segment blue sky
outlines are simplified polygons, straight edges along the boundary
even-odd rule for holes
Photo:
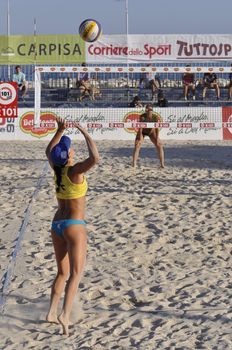
[[[38,34],[74,34],[78,32],[79,23],[87,18],[96,18],[102,25],[103,33],[108,34],[121,34],[126,32],[125,7],[125,0],[15,0],[10,0],[11,34],[25,34],[23,35],[33,34],[33,18],[36,17]],[[232,34],[232,22],[231,18],[232,10],[232,0],[196,0],[192,1],[182,0],[128,0],[129,6],[129,34],[136,34]],[[0,35],[7,34],[7,0],[0,0]]]

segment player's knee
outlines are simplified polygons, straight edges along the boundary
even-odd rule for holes
[[[135,146],[137,149],[141,147],[142,142],[140,140],[136,140],[135,145]]]
[[[65,271],[62,269],[58,269],[57,277],[60,277],[58,278],[66,281],[67,280],[69,275],[69,271]]]
[[[157,148],[162,148],[162,146],[163,146],[161,141],[158,139],[158,141],[157,139],[155,143]]]
[[[81,275],[83,270],[83,266],[82,268],[81,264],[79,264],[75,266],[74,265],[71,271],[70,272],[70,276],[72,276],[72,278],[76,278],[78,279]]]

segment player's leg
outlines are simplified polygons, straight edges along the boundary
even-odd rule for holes
[[[140,131],[138,131],[136,136],[134,148],[132,160],[132,166],[135,167],[136,167],[138,158],[142,143],[143,143],[144,137],[142,134],[140,137]]]
[[[149,136],[152,142],[155,146],[157,150],[160,162],[160,165],[163,169],[164,167],[164,151],[162,143],[159,137],[159,131],[158,129],[154,129]]]
[[[70,264],[70,276],[67,282],[65,290],[65,296],[63,308],[61,313],[58,318],[63,327],[63,334],[68,335],[69,333],[68,329],[69,325],[70,317],[74,299],[82,276],[86,260],[87,242],[87,235],[85,225],[80,225],[72,224],[65,229],[64,235],[67,245],[68,253]]]
[[[60,299],[67,279],[69,274],[69,260],[67,252],[67,245],[63,237],[58,235],[52,229],[52,238],[55,254],[57,265],[57,275],[52,285],[51,289],[50,306],[49,311],[47,315],[47,321],[52,322],[58,323],[57,314],[57,310]]]

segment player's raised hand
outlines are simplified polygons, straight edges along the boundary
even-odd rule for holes
[[[56,121],[58,126],[58,130],[63,131],[68,127],[68,125],[65,119],[58,117],[57,116]]]
[[[87,129],[82,127],[78,122],[76,122],[74,123],[74,127],[76,127],[83,135],[88,134]]]

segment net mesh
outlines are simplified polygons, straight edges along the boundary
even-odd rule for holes
[[[134,122],[138,126],[140,126],[139,122],[141,114],[145,113],[145,107],[139,108],[81,108],[83,109],[75,108],[41,108],[41,117],[45,114],[50,114],[56,117],[64,118],[71,123],[73,122],[77,122],[84,126],[91,128],[107,127],[116,128],[127,126],[135,127]],[[194,126],[199,127],[221,127],[223,126],[220,113],[219,112],[220,108],[212,108],[210,107],[206,108],[196,107],[192,108],[190,107],[184,108],[180,107],[170,108],[156,108],[153,108],[154,120],[150,123],[146,123],[149,128],[150,127],[158,127],[167,128],[171,127],[186,128]],[[141,128],[145,123],[141,122]]]
[[[229,75],[232,67],[138,67],[97,67],[93,66],[88,68],[74,67],[41,67],[36,70],[40,72],[41,86],[41,92],[35,87],[35,94],[41,94],[41,107],[61,106],[65,108],[72,107],[80,108],[87,107],[92,108],[107,107],[122,108],[128,107],[134,96],[138,95],[144,103],[153,102],[157,102],[159,89],[164,92],[168,100],[176,106],[183,104],[183,73],[194,73],[194,83],[196,87],[196,94],[194,104],[197,105],[202,100],[203,78],[205,72],[215,72],[217,75],[219,88],[221,89],[222,101],[227,99],[228,94],[226,90],[230,83]],[[210,90],[207,94],[207,100],[213,103],[215,99],[215,92]],[[79,81],[84,77],[86,78],[85,83],[86,89],[82,88]],[[189,98],[191,101],[192,95],[190,90]],[[150,83],[154,80],[153,84]]]
[[[71,121],[76,121],[91,128],[99,128],[103,127],[116,128],[124,127],[123,123],[130,123],[130,127],[135,127],[132,123],[138,122],[140,114],[144,112],[146,104],[151,103],[158,118],[155,122],[163,124],[147,125],[166,128],[173,127],[182,128],[203,127],[207,128],[216,127],[223,127],[221,116],[216,107],[232,104],[228,99],[228,93],[230,82],[231,66],[212,67],[202,66],[189,67],[185,65],[180,67],[170,66],[153,67],[149,66],[105,67],[94,66],[88,67],[37,67],[35,71],[35,125],[39,127],[41,123],[41,114],[50,113]],[[217,82],[220,90],[221,98],[219,102],[217,99],[216,89],[209,87],[203,102],[204,76],[206,72],[212,72],[217,74]],[[194,75],[195,95],[190,88],[186,100],[184,98],[184,87],[183,76],[186,72]],[[159,99],[160,93],[166,99],[168,108],[160,108]],[[136,109],[132,102],[135,97],[139,97],[141,105]],[[79,81],[84,81],[84,85]]]

